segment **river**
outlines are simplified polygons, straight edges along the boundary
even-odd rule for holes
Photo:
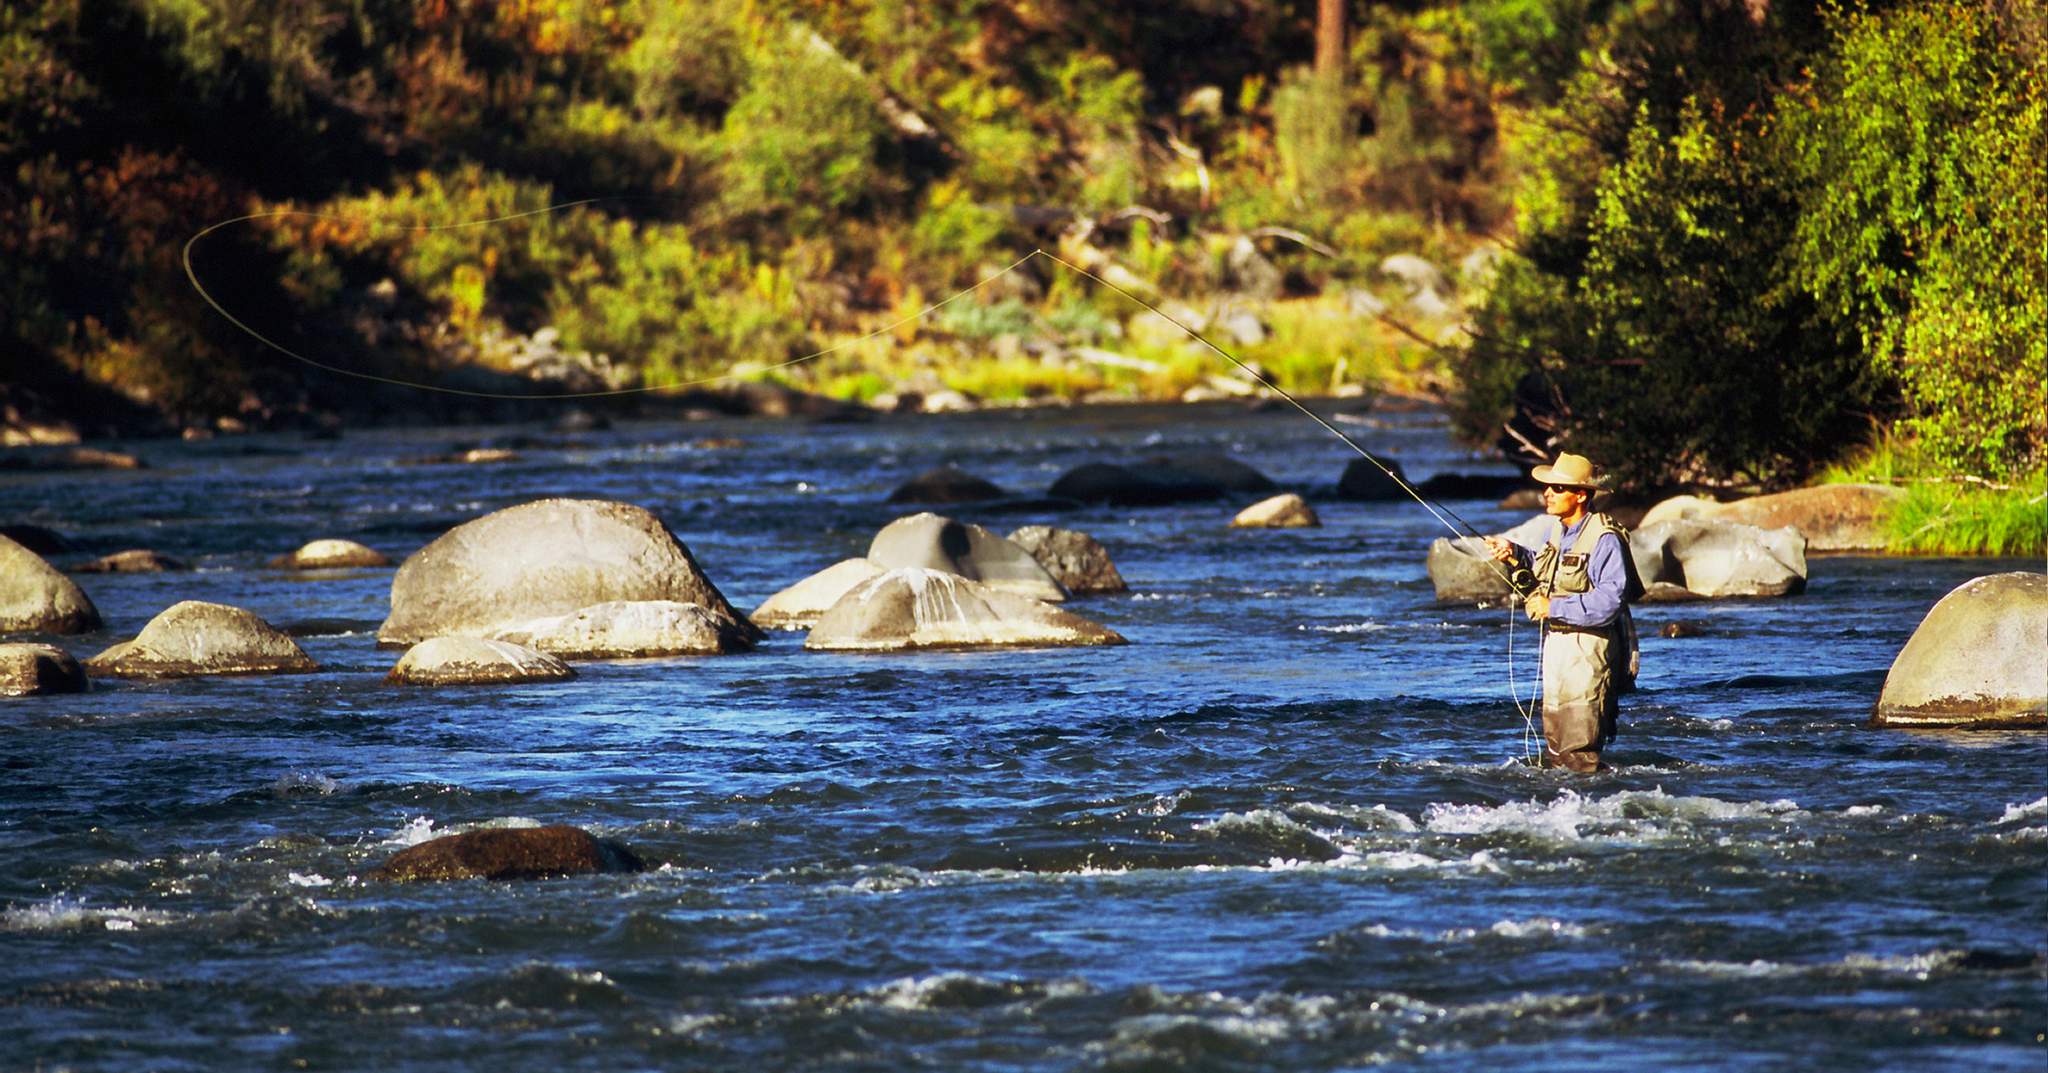
[[[273,436],[127,445],[153,464],[135,472],[0,475],[0,518],[56,528],[91,554],[145,546],[192,562],[192,573],[79,576],[109,629],[63,643],[84,658],[183,598],[235,603],[299,633],[317,674],[156,682],[99,680],[90,694],[0,701],[0,1070],[1489,1070],[2041,1071],[2048,1062],[2048,743],[2042,733],[1912,734],[1867,725],[1887,667],[1929,606],[1962,580],[2038,561],[1815,558],[1807,592],[1785,599],[1643,606],[1644,670],[1604,775],[1573,777],[1520,765],[1537,635],[1501,610],[1436,607],[1421,562],[1439,524],[1413,504],[1332,501],[1348,451],[1299,415],[1220,406],[1011,411],[848,424],[631,422],[533,447],[501,465],[412,464],[416,458],[533,429],[362,431],[328,443]],[[1026,495],[1077,463],[1225,449],[1314,500],[1326,524],[1307,530],[1229,530],[1234,504],[952,514],[1000,530],[1045,521],[1096,535],[1133,588],[1067,605],[1129,637],[1123,648],[891,655],[809,654],[786,632],[747,655],[589,664],[563,685],[427,689],[384,685],[396,652],[375,647],[392,571],[295,576],[264,564],[312,538],[344,536],[401,558],[460,521],[545,495],[623,499],[662,516],[740,609],[867,545],[896,483],[946,460]],[[641,874],[516,883],[387,884],[357,878],[401,848],[445,832],[524,822],[576,824],[628,843],[655,866]],[[1344,426],[1416,477],[1502,470],[1453,446],[1440,416],[1424,410]],[[1481,529],[1522,520],[1484,500],[1451,502]],[[1667,640],[1658,627],[1682,619],[1700,635]]]

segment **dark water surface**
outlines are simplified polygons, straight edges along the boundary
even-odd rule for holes
[[[1579,779],[1518,766],[1537,635],[1499,610],[1438,609],[1420,564],[1438,525],[1414,505],[1320,503],[1319,530],[1230,531],[1231,505],[954,515],[1004,531],[1040,521],[1086,530],[1107,544],[1134,591],[1069,605],[1129,636],[1127,648],[881,656],[809,654],[787,633],[747,656],[588,664],[566,685],[433,689],[387,687],[373,632],[388,608],[389,569],[296,577],[263,564],[311,538],[348,537],[401,557],[464,519],[541,496],[616,497],[659,513],[741,609],[864,546],[899,511],[880,502],[898,481],[945,460],[1029,494],[1078,461],[1229,449],[1288,486],[1328,493],[1349,453],[1296,414],[1184,408],[1005,413],[860,425],[628,424],[500,466],[405,465],[476,432],[360,433],[330,444],[265,438],[136,446],[155,466],[137,473],[0,476],[0,517],[58,528],[94,554],[143,545],[196,563],[196,573],[79,577],[110,623],[106,633],[63,642],[81,657],[128,636],[178,598],[227,601],[304,631],[319,674],[97,685],[90,695],[0,702],[0,1068],[8,1070],[1047,1070],[2014,1070],[2048,1069],[2048,741],[2040,734],[1911,734],[1866,726],[1887,666],[1928,607],[1966,578],[2039,562],[1819,558],[1802,597],[1643,608],[1645,671],[1605,775]],[[529,822],[571,822],[628,842],[659,867],[646,874],[508,884],[392,885],[353,878],[405,846],[447,831]],[[1428,413],[1348,426],[1415,476],[1498,469],[1461,455]],[[1479,500],[1450,504],[1484,529],[1522,520]],[[1699,638],[1652,636],[1673,619],[1699,624]]]

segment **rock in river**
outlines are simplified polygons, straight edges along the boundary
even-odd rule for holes
[[[0,536],[0,633],[32,632],[58,634],[88,633],[102,625],[98,610],[77,584],[18,542]]]
[[[943,504],[995,500],[1004,498],[1007,494],[1002,488],[987,480],[967,473],[949,463],[917,475],[896,488],[888,498],[887,503]]]
[[[387,683],[409,685],[503,684],[558,681],[574,678],[576,673],[558,658],[514,642],[463,636],[431,638],[409,648],[387,675]]]
[[[103,556],[74,566],[72,573],[153,573],[189,570],[189,565],[182,561],[149,549],[131,549]]]
[[[1497,603],[1512,594],[1506,579],[1506,568],[1492,565],[1484,545],[1479,539],[1468,537],[1434,539],[1427,553],[1426,566],[1438,602],[1446,604]],[[1549,516],[1537,516],[1499,535],[1512,543],[1534,549],[1545,543],[1554,525]]]
[[[270,566],[288,569],[303,570],[378,567],[391,565],[388,557],[360,543],[341,539],[318,539],[305,544],[294,552],[279,556],[270,561]]]
[[[1876,709],[1875,724],[1902,727],[2048,727],[2048,574],[2015,572],[1976,578],[1948,593],[1929,611],[1890,668]]]
[[[642,658],[692,654],[710,655],[739,652],[753,648],[752,634],[700,605],[673,601],[617,601],[585,607],[567,615],[540,619],[498,632],[494,636],[564,659]]]
[[[809,629],[835,603],[853,587],[884,572],[883,568],[863,557],[843,560],[776,593],[763,602],[749,617],[757,626],[775,629]]]
[[[984,528],[928,512],[897,519],[879,531],[870,544],[866,558],[884,570],[922,568],[950,573],[1004,591],[1040,600],[1055,602],[1065,600],[1067,593],[1026,549]]]
[[[151,620],[134,640],[114,645],[86,662],[94,673],[138,677],[178,677],[315,671],[317,666],[292,639],[252,612],[228,605],[187,600],[174,605]]]
[[[1765,530],[1749,525],[1720,521],[1674,520],[1648,524],[1631,535],[1631,550],[1639,574],[1646,585],[1668,582],[1707,598],[1789,595],[1803,591],[1807,580],[1806,540],[1796,528]]]
[[[1071,594],[1122,592],[1129,588],[1104,546],[1087,533],[1045,525],[1019,527],[1007,538],[1025,549],[1062,586]]]
[[[615,601],[672,601],[697,604],[736,627],[751,643],[762,633],[739,614],[701,570],[690,553],[656,517],[640,507],[609,501],[546,499],[500,510],[456,527],[407,558],[393,577],[391,612],[377,634],[381,644],[409,644],[442,635],[486,636],[542,618],[565,615],[593,605]]]
[[[614,872],[644,871],[645,863],[628,847],[568,825],[482,829],[441,837],[406,848],[369,874],[367,878],[390,881],[428,881],[469,879],[524,880]]]
[[[1230,525],[1239,528],[1287,528],[1320,526],[1320,519],[1304,498],[1294,493],[1287,493],[1265,499],[1246,508],[1235,516]]]
[[[85,692],[88,687],[87,676],[75,659],[62,649],[51,645],[31,644],[0,644],[0,696],[16,697],[44,694]]]
[[[1125,639],[1113,631],[1050,604],[1004,591],[948,573],[911,567],[882,574],[853,588],[822,616],[805,641],[807,650],[874,651],[992,647],[1075,646],[1123,644]]]
[[[1719,520],[1773,529],[1789,526],[1797,529],[1806,537],[1809,552],[1826,553],[1879,550],[1887,545],[1882,523],[1887,512],[1906,493],[1894,487],[1863,484],[1829,484],[1720,503],[1693,496],[1682,496],[1660,502],[1643,515],[1642,525],[1673,519]]]

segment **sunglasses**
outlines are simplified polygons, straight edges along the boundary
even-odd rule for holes
[[[1583,492],[1584,489],[1572,486],[1567,486],[1552,484],[1544,485],[1543,491],[1547,493],[1574,493]]]

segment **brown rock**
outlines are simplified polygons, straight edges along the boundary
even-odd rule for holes
[[[175,604],[151,620],[134,640],[116,644],[86,662],[95,673],[140,677],[175,677],[300,672],[316,670],[317,666],[292,639],[250,611],[226,605],[189,600]]]
[[[1104,546],[1084,532],[1042,525],[1020,527],[1007,538],[1022,547],[1061,585],[1071,594],[1122,592],[1129,588]]]
[[[81,588],[37,555],[12,540],[0,536],[0,633],[23,632],[70,634],[90,632],[102,626],[100,614]]]
[[[293,552],[271,560],[269,565],[285,569],[308,570],[390,566],[390,559],[382,554],[357,542],[339,539],[320,539],[309,542]]]
[[[645,863],[628,847],[565,824],[530,828],[491,828],[442,837],[406,848],[367,875],[372,879],[401,882],[464,879],[520,880],[645,870]]]
[[[88,687],[87,676],[75,659],[61,648],[42,644],[0,644],[0,696],[23,696],[45,694],[85,692]]]
[[[1299,494],[1285,493],[1258,502],[1238,513],[1230,523],[1231,527],[1248,528],[1287,528],[1320,526],[1320,520],[1311,506]]]
[[[404,685],[451,685],[506,684],[568,680],[576,673],[557,657],[511,641],[453,636],[432,638],[411,647],[385,677],[388,683]]]
[[[1659,502],[1643,517],[1643,526],[1664,520],[1685,518],[1734,522],[1768,530],[1789,527],[1797,528],[1806,538],[1809,553],[1837,553],[1884,550],[1887,540],[1882,524],[1887,513],[1905,492],[1889,486],[1862,484],[1830,484],[1721,503],[1687,495]]]
[[[131,549],[104,556],[72,567],[74,573],[150,573],[189,570],[189,565],[184,562],[149,549]]]

